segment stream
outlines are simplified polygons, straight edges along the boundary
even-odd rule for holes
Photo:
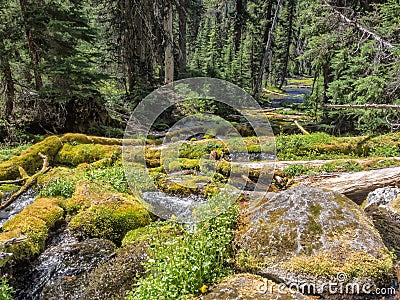
[[[24,209],[23,208],[33,203],[35,198],[36,194],[34,190],[30,189],[20,196],[19,199],[11,204],[6,208],[4,210],[0,210],[0,228],[8,221],[10,220],[20,212]],[[6,201],[7,199],[10,195],[5,194],[4,197],[3,201]]]

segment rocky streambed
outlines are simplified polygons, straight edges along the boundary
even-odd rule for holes
[[[38,178],[36,189],[40,195],[30,190],[2,213],[3,225],[0,233],[1,251],[13,255],[2,261],[1,273],[16,290],[15,299],[123,299],[137,288],[138,280],[147,276],[146,267],[152,262],[156,243],[168,246],[182,234],[175,226],[148,211],[145,204],[128,187],[120,158],[121,150],[117,140],[66,135],[56,154],[52,157],[53,169]],[[301,182],[290,189],[281,191],[275,188],[268,193],[253,192],[249,183],[249,190],[236,198],[240,212],[231,242],[228,259],[221,264],[230,270],[226,277],[204,282],[187,296],[192,299],[307,299],[312,296],[330,299],[396,299],[397,285],[396,266],[400,249],[400,190],[388,187],[372,191],[362,205],[358,205],[342,194],[325,189],[301,186]],[[150,150],[146,158],[151,164],[150,177],[160,190],[143,189],[142,198],[150,205],[164,209],[164,216],[185,217],[193,212],[193,205],[205,202],[231,182],[227,178],[232,168],[239,165],[217,157],[212,174],[202,173],[200,157],[214,150],[218,154],[218,143],[202,142],[193,145],[200,158],[193,157],[193,151],[187,151],[187,156],[164,164],[160,164],[160,153]],[[208,263],[190,261],[191,257],[205,257],[207,253],[189,253],[199,248],[194,247],[189,250],[187,264],[193,264],[193,268],[202,268]],[[254,182],[261,171],[251,169],[245,183]],[[168,264],[150,275],[156,278],[169,270]],[[145,186],[148,186],[139,172],[131,177]],[[15,174],[11,164],[0,165],[9,174]],[[244,162],[242,167],[264,158],[254,155],[253,162]],[[196,229],[191,226],[180,228],[192,234]],[[166,262],[176,254],[173,250],[164,257]],[[26,236],[24,240],[17,243],[8,242]],[[217,212],[224,206],[213,206],[213,211]],[[22,157],[13,161],[23,163]],[[147,299],[156,299],[154,294]]]

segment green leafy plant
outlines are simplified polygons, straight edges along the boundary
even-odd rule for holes
[[[308,173],[309,173],[311,169],[307,166],[300,164],[295,164],[291,165],[287,168],[284,171],[284,175],[288,177],[293,177]]]
[[[10,286],[8,284],[7,280],[4,278],[1,279],[0,290],[0,300],[13,300],[13,298],[12,294],[14,294],[15,293],[14,289]]]
[[[90,180],[97,182],[110,184],[117,192],[125,193],[128,192],[129,188],[127,180],[125,176],[125,173],[122,165],[116,165],[106,168],[99,168],[91,170],[87,172],[86,177]]]
[[[213,219],[199,224],[192,233],[187,230],[181,235],[174,238],[172,240],[160,242],[156,235],[152,239],[149,252],[150,259],[145,263],[147,276],[140,279],[134,293],[128,296],[128,300],[145,299],[185,299],[185,295],[199,293],[204,286],[213,282],[231,273],[228,265],[231,259],[233,252],[231,247],[231,243],[238,213],[237,207],[233,206],[226,212],[217,216]],[[177,224],[173,226],[182,227]]]
[[[40,190],[39,195],[39,196],[46,197],[53,197],[60,196],[64,198],[68,198],[72,197],[73,194],[75,189],[75,185],[76,181],[74,180],[63,180],[60,178],[56,178],[58,179],[53,179],[49,181],[44,185],[43,189]]]

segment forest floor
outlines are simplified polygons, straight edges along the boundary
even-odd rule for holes
[[[400,173],[400,132],[377,135],[335,137],[319,131],[301,135],[294,119],[306,126],[312,119],[308,112],[296,109],[304,104],[310,81],[290,81],[284,92],[273,91],[274,98],[257,113],[267,114],[280,133],[275,136],[276,150],[275,160],[266,160],[256,139],[251,136],[242,138],[250,155],[250,162],[235,162],[223,154],[229,152],[225,144],[214,138],[200,138],[181,142],[178,157],[174,159],[163,156],[162,152],[169,149],[159,145],[163,141],[148,139],[144,152],[145,164],[138,164],[136,147],[129,152],[132,161],[123,160],[122,140],[74,134],[47,137],[41,143],[0,148],[0,190],[5,202],[35,177],[35,181],[26,194],[0,213],[3,225],[0,234],[0,251],[13,254],[0,260],[0,270],[16,290],[16,299],[37,299],[49,297],[55,290],[59,299],[75,298],[118,299],[146,299],[151,293],[171,299],[190,294],[191,299],[203,299],[209,291],[209,299],[224,299],[212,292],[220,280],[235,273],[249,280],[264,280],[246,273],[262,274],[265,270],[259,268],[269,262],[255,263],[255,253],[233,251],[232,246],[246,248],[239,233],[247,228],[246,208],[255,196],[258,200],[256,207],[266,207],[268,197],[293,193],[306,193],[308,197],[315,192],[312,188],[324,188],[344,194],[360,205],[370,192],[382,186],[396,186]],[[358,265],[368,262],[373,266],[361,275],[374,278],[374,267],[392,276],[388,268],[397,261],[387,261],[387,250],[376,232],[374,238],[384,258],[368,257],[357,252],[348,263]],[[356,212],[361,232],[371,231],[360,206],[343,199],[337,202],[349,214]],[[193,228],[175,222],[181,218],[198,217],[211,212],[217,216],[198,224]],[[323,259],[314,257],[315,261],[304,261],[311,273],[318,270],[333,272]],[[312,221],[313,236],[319,236],[329,220],[319,218]],[[324,207],[311,207],[309,214],[319,216],[321,211],[330,206],[328,201]],[[45,154],[50,166],[42,174],[35,173],[46,166],[40,153]],[[398,251],[397,244],[390,240],[389,250]],[[275,219],[289,210],[286,206],[281,212],[275,211]],[[281,133],[283,127],[289,128],[297,134]],[[242,194],[234,192],[242,183],[245,190]],[[347,270],[347,266],[338,264],[333,270]],[[354,269],[351,274],[357,279],[361,273]],[[132,193],[138,187],[143,195]],[[269,172],[265,182],[259,179]],[[327,197],[326,190],[317,197]],[[300,185],[311,189],[295,189]],[[335,207],[329,214],[339,212]],[[204,208],[198,203],[208,203]],[[270,107],[279,102],[279,107]]]

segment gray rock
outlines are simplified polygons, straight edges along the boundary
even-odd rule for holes
[[[319,293],[326,292],[323,285],[328,280],[333,280],[341,284],[353,282],[366,283],[376,286],[386,283],[390,280],[393,265],[392,256],[385,246],[378,232],[374,227],[372,222],[354,202],[340,194],[315,188],[298,187],[279,193],[250,212],[244,218],[244,226],[237,236],[235,243],[238,249],[236,260],[238,267],[245,271],[250,271],[289,285],[293,283],[315,283]]]
[[[389,210],[394,211],[390,204],[391,203],[397,198],[400,196],[400,188],[385,187],[383,188],[379,188],[369,193],[367,198],[363,205],[364,208],[367,208],[371,206],[384,207],[388,209]]]
[[[400,255],[400,188],[385,187],[377,189],[369,194],[363,205],[365,211],[372,219],[375,227],[381,235],[383,241],[389,250],[394,251],[398,259]]]

